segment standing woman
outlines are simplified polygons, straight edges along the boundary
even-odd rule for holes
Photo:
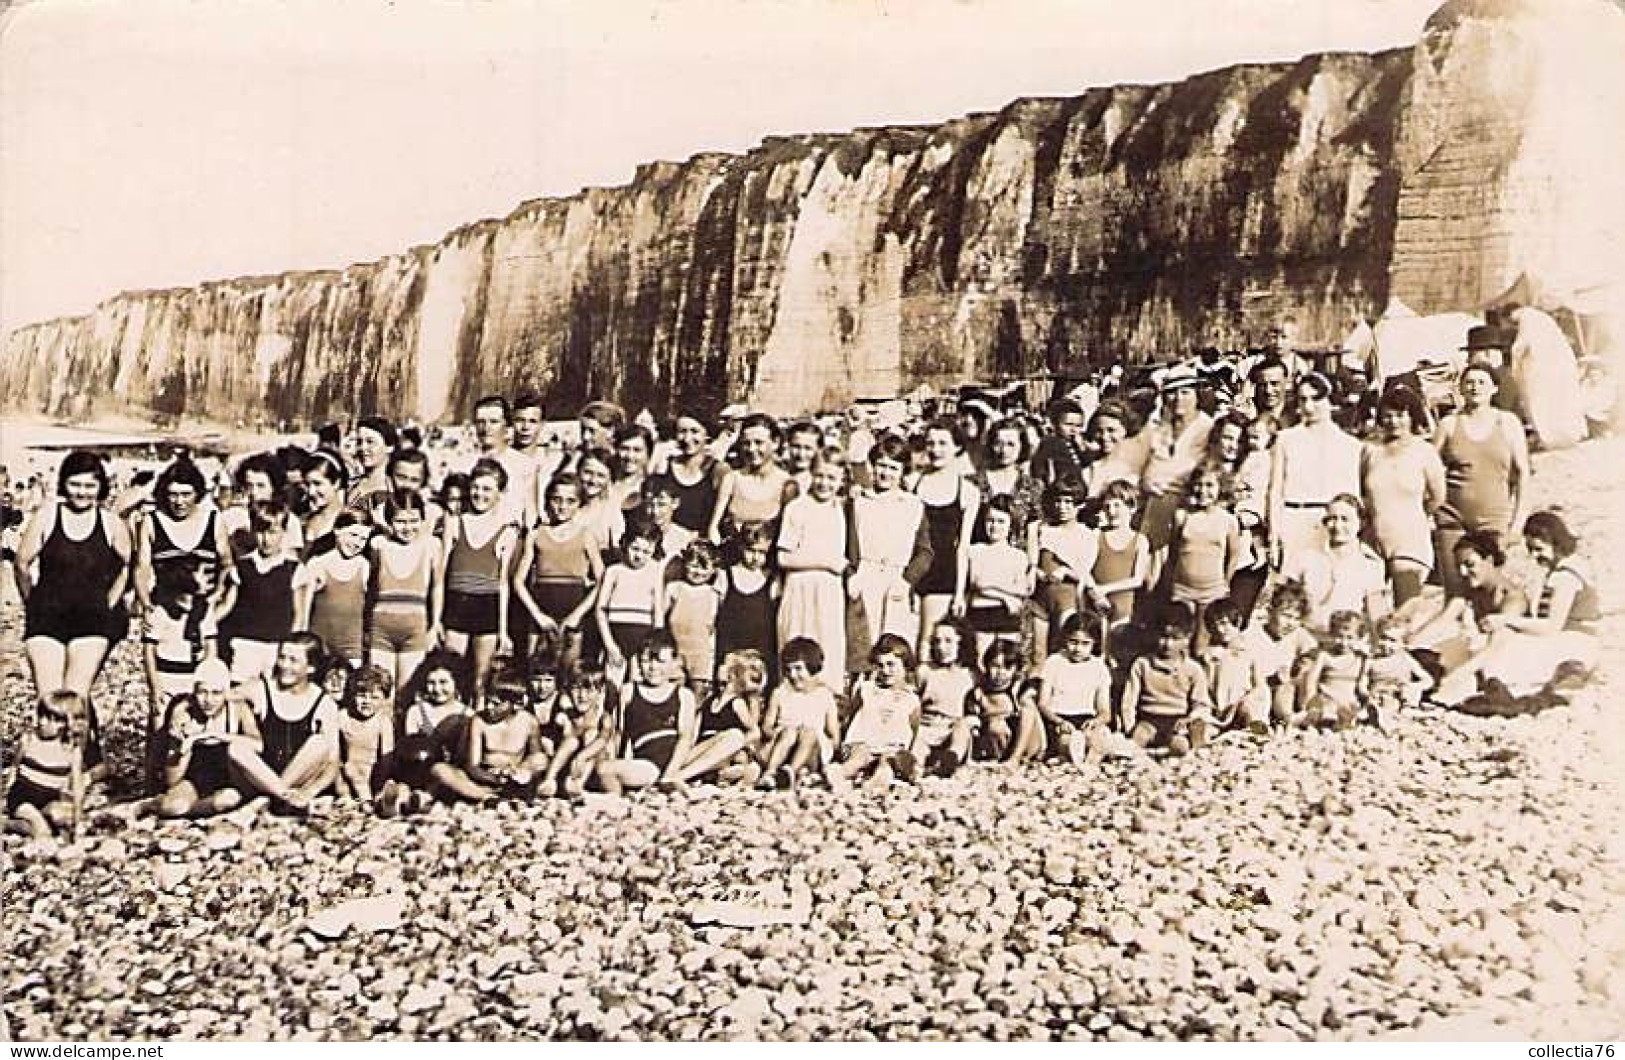
[[[311,453],[304,473],[303,486],[305,504],[302,525],[305,546],[302,558],[307,561],[317,555],[333,550],[336,544],[334,532],[340,515],[346,510],[345,495],[349,479],[343,459],[331,449],[319,449]]]
[[[1115,398],[1102,401],[1090,421],[1088,429],[1089,450],[1098,456],[1083,469],[1083,480],[1091,500],[1098,500],[1113,482],[1124,481],[1138,487],[1149,456],[1146,439],[1142,434],[1140,420],[1126,403]]]
[[[1495,535],[1504,548],[1522,520],[1530,462],[1522,421],[1514,414],[1498,409],[1492,404],[1500,387],[1493,369],[1473,364],[1463,371],[1459,384],[1462,405],[1459,411],[1441,418],[1433,439],[1445,467],[1445,498],[1437,518],[1435,543],[1446,589],[1457,588],[1460,578],[1452,560],[1454,543],[1467,533],[1483,532]]]
[[[1156,550],[1164,549],[1169,543],[1175,515],[1182,503],[1186,479],[1205,454],[1214,420],[1199,408],[1199,377],[1194,368],[1182,365],[1167,369],[1159,381],[1159,408],[1156,416],[1146,428],[1144,441],[1148,450],[1141,472],[1140,482],[1144,495],[1141,529]]]
[[[444,596],[443,623],[447,648],[469,659],[473,700],[477,704],[483,700],[486,681],[494,656],[512,651],[507,629],[510,564],[515,550],[517,531],[501,504],[507,481],[506,470],[494,460],[481,458],[469,472],[468,511],[456,517],[448,515],[443,543]]]
[[[743,421],[738,444],[742,466],[728,472],[722,479],[707,531],[708,537],[717,544],[735,528],[748,523],[761,523],[776,526],[785,503],[795,495],[795,487],[790,474],[776,464],[776,451],[781,437],[778,426],[770,416],[754,412]]]
[[[1003,496],[1009,498],[1011,516],[1013,521],[1012,534],[1017,540],[1022,538],[1028,521],[1037,516],[1044,483],[1031,473],[1025,433],[1020,423],[1011,417],[994,422],[984,433],[985,447],[983,466],[970,479],[985,500]]]
[[[625,530],[625,515],[618,501],[611,493],[614,461],[612,455],[606,450],[594,448],[581,452],[577,458],[576,473],[579,484],[580,517],[588,528],[601,553],[608,553],[617,548]]]
[[[913,644],[921,636],[914,590],[930,567],[933,553],[921,498],[903,488],[904,470],[909,457],[907,443],[897,435],[887,434],[871,445],[868,454],[872,489],[852,497],[848,522],[852,540],[848,549],[855,566],[847,582],[847,595],[856,605],[847,633],[847,668],[856,674],[866,665],[870,646],[884,633],[894,634]]]
[[[634,422],[623,427],[614,435],[615,475],[607,491],[624,513],[637,508],[643,499],[643,485],[648,472],[653,453],[653,440],[649,430]]]
[[[154,487],[156,506],[148,516],[136,525],[135,591],[143,609],[150,606],[160,567],[191,556],[205,562],[216,570],[229,569],[234,565],[226,527],[213,503],[204,503],[206,484],[201,471],[186,457],[173,461],[159,476]]]
[[[1370,523],[1377,550],[1386,562],[1396,607],[1418,595],[1434,566],[1433,518],[1445,495],[1447,473],[1436,449],[1420,435],[1427,416],[1419,394],[1401,385],[1383,394],[1376,407],[1377,437],[1363,445],[1360,466],[1362,494],[1370,514]]]
[[[825,651],[827,682],[833,691],[844,691],[846,662],[846,613],[843,580],[848,568],[848,527],[845,507],[840,495],[845,477],[845,465],[837,452],[830,450],[815,456],[810,469],[811,479],[808,494],[796,497],[786,505],[777,544],[779,567],[785,573],[777,620],[778,643],[785,646],[798,637],[813,639]]]
[[[1359,497],[1361,444],[1332,420],[1331,383],[1318,372],[1308,372],[1297,384],[1300,423],[1279,432],[1272,450],[1268,527],[1271,556],[1279,570],[1292,565],[1300,554],[1324,544],[1323,518],[1332,499],[1343,494]]]
[[[262,452],[248,456],[237,466],[234,476],[237,492],[237,503],[221,512],[234,555],[248,555],[256,551],[250,513],[256,504],[274,501],[281,502],[286,490],[286,474],[274,452]],[[297,557],[303,546],[303,537],[297,522],[290,522],[288,531],[283,534],[281,548],[290,555]]]
[[[937,623],[951,614],[962,614],[966,603],[969,549],[981,502],[981,492],[961,473],[962,443],[957,422],[941,418],[926,427],[923,440],[926,466],[914,483],[913,491],[922,501],[933,554],[932,563],[916,588],[920,598],[920,647],[923,652],[926,640]]]
[[[677,418],[674,425],[675,451],[668,464],[663,476],[675,485],[678,499],[674,522],[697,535],[704,534],[708,528],[726,466],[708,451],[708,433],[704,425],[695,417],[684,415]]]
[[[66,456],[58,472],[58,503],[43,506],[32,515],[19,544],[13,570],[26,611],[24,646],[37,694],[41,699],[63,689],[78,694],[90,706],[90,691],[113,644],[124,637],[129,623],[121,602],[127,584],[132,547],[125,525],[99,507],[110,492],[110,479],[100,459],[90,452],[75,450]],[[89,720],[94,758],[98,731],[93,709]]]

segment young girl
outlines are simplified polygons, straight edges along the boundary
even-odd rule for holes
[[[870,652],[871,675],[856,682],[853,692],[855,711],[843,740],[841,760],[826,773],[830,785],[839,790],[850,786],[851,781],[872,770],[870,782],[879,789],[890,785],[894,776],[910,782],[918,777],[918,763],[909,750],[917,734],[920,716],[920,700],[907,683],[914,660],[909,644],[894,634],[882,634]]]
[[[86,711],[83,698],[74,692],[58,691],[46,695],[37,704],[34,728],[20,742],[7,777],[5,800],[5,830],[41,840],[61,831],[75,841],[78,836],[86,779],[83,772]]]
[[[1139,593],[1150,584],[1153,576],[1153,557],[1149,540],[1135,528],[1134,523],[1140,500],[1139,490],[1132,482],[1117,480],[1107,485],[1100,496],[1098,509],[1100,524],[1096,539],[1094,563],[1091,570],[1092,581],[1091,600],[1096,610],[1108,615],[1108,648],[1112,647],[1111,634],[1127,625],[1134,618]]]
[[[1207,647],[1207,632],[1202,620],[1208,605],[1228,595],[1230,582],[1240,556],[1240,525],[1235,515],[1220,505],[1220,475],[1210,466],[1199,466],[1190,475],[1186,484],[1186,507],[1175,513],[1169,549],[1169,595],[1173,602],[1187,604],[1192,608],[1196,628],[1192,647],[1198,654]]]
[[[268,672],[274,662],[277,645],[293,631],[295,619],[295,585],[300,568],[296,555],[286,546],[287,528],[294,524],[285,508],[275,501],[256,502],[248,512],[248,525],[253,547],[238,559],[221,604],[220,636],[230,660],[232,680],[244,684]]]
[[[1334,613],[1328,623],[1327,644],[1311,656],[1302,679],[1299,702],[1303,705],[1293,721],[1310,726],[1347,729],[1360,717],[1361,702],[1359,691],[1364,680],[1365,648],[1370,636],[1365,617],[1358,612],[1343,610]]]
[[[360,665],[365,649],[365,603],[372,567],[364,553],[371,531],[368,521],[357,512],[340,513],[333,530],[334,549],[315,556],[307,561],[295,586],[299,593],[299,612],[296,628],[307,629],[320,638],[327,654]]]
[[[784,680],[769,697],[763,728],[770,742],[759,787],[793,788],[800,773],[816,761],[821,766],[827,764],[835,740],[839,738],[839,714],[834,694],[820,678],[826,659],[819,645],[808,638],[797,637],[787,641],[780,661]]]
[[[678,557],[681,580],[666,584],[666,626],[674,636],[687,673],[689,686],[702,701],[709,699],[716,660],[716,626],[723,595],[717,579],[717,549],[706,540],[693,540]]]
[[[204,572],[205,561],[191,555],[174,559],[160,567],[151,606],[143,621],[144,660],[150,695],[145,727],[146,767],[144,779],[148,793],[157,791],[165,752],[160,739],[161,722],[167,715],[173,697],[193,691],[199,664],[215,656],[217,631],[207,588],[213,577]]]
[[[923,766],[929,767],[935,758],[942,776],[951,776],[969,757],[978,717],[969,707],[976,685],[976,673],[969,661],[974,659],[970,637],[960,626],[950,621],[942,621],[933,628],[928,643],[928,659],[919,665],[916,677],[921,703],[921,720],[916,737],[910,749],[913,756]]]
[[[777,549],[778,565],[784,576],[777,617],[778,641],[784,645],[799,637],[809,637],[823,647],[828,673],[824,681],[835,690],[845,688],[846,646],[846,598],[842,580],[848,568],[846,514],[839,496],[845,478],[845,465],[836,453],[820,453],[812,462],[810,493],[792,499],[784,508]]]
[[[1016,733],[1013,727],[1017,713],[1016,685],[1023,654],[1018,646],[1006,641],[995,641],[983,652],[980,682],[973,693],[972,708],[980,721],[980,730],[976,750],[980,758],[996,760],[1005,760],[1014,749]]]
[[[754,649],[744,649],[726,655],[718,669],[719,691],[701,709],[700,734],[703,739],[731,730],[740,731],[744,737],[744,746],[718,769],[718,781],[728,784],[749,785],[756,783],[764,773],[762,764],[767,754],[765,730],[767,667],[764,659]]]
[[[407,688],[425,655],[441,639],[440,618],[444,604],[440,551],[433,540],[422,535],[426,520],[425,503],[417,493],[397,492],[390,495],[383,506],[389,536],[372,540],[370,564],[373,580],[367,623],[369,660],[391,674],[394,688]]]
[[[735,651],[755,650],[768,664],[768,684],[777,683],[776,650],[777,603],[775,588],[767,569],[774,536],[765,524],[746,524],[738,529],[729,547],[737,558],[724,573],[724,597],[719,613],[716,652],[719,661]]]
[[[1241,636],[1242,625],[1238,606],[1227,598],[1215,602],[1205,611],[1204,620],[1208,628],[1208,646],[1198,657],[1205,671],[1215,706],[1215,722],[1220,729],[1245,727],[1254,732],[1267,731],[1269,712],[1268,687],[1259,677],[1257,665]]]
[[[165,727],[169,751],[165,771],[165,790],[153,807],[161,818],[206,817],[235,810],[244,800],[231,763],[231,744],[241,741],[257,752],[262,745],[258,727],[247,701],[230,696],[231,675],[224,663],[210,659],[198,667],[193,693],[175,697]]]
[[[581,658],[583,625],[592,608],[591,588],[601,580],[604,568],[600,549],[591,527],[581,515],[581,486],[575,475],[563,472],[546,485],[543,507],[545,519],[528,532],[513,573],[513,585],[518,598],[539,633],[558,628],[562,633],[566,662],[573,665]]]
[[[1072,764],[1080,766],[1101,756],[1111,719],[1110,693],[1111,675],[1099,653],[1098,623],[1087,615],[1075,614],[1066,619],[1061,632],[1061,649],[1049,655],[1038,675],[1037,712],[1044,725],[1036,735],[1042,742],[1037,753],[1041,756],[1047,748],[1063,753]],[[1026,758],[1030,749],[1024,746],[1019,757]]]
[[[914,589],[931,565],[933,553],[922,500],[903,486],[903,475],[909,459],[907,443],[895,434],[883,435],[869,450],[870,490],[854,495],[850,503],[851,551],[855,565],[846,587],[859,618],[848,635],[848,669],[860,670],[869,645],[882,633],[893,633],[914,644],[920,636],[918,610]]]
[[[471,714],[459,691],[459,675],[462,669],[462,660],[448,652],[436,651],[429,654],[416,672],[417,691],[402,713],[397,741],[397,770],[402,779],[413,788],[425,789],[429,788],[429,769],[435,763],[453,755],[462,743]]]
[[[482,803],[505,797],[532,798],[547,760],[541,746],[541,731],[534,715],[524,708],[527,691],[523,683],[504,680],[492,682],[480,707],[470,721],[462,752],[456,762],[441,762],[431,767],[431,775],[442,791],[459,800]]]
[[[594,608],[597,627],[606,653],[607,669],[612,678],[625,674],[628,664],[640,656],[643,644],[653,632],[662,628],[665,620],[665,589],[663,567],[655,561],[661,535],[653,523],[642,517],[634,517],[627,524],[621,543],[622,560],[607,567],[597,594]]]
[[[469,472],[468,507],[464,514],[447,518],[443,542],[444,602],[442,619],[447,648],[469,659],[472,690],[476,709],[488,679],[494,657],[512,651],[507,627],[509,583],[509,571],[518,533],[507,519],[501,503],[507,483],[507,472],[500,463],[482,457]]]
[[[1025,551],[1010,542],[1014,521],[1011,498],[996,495],[984,505],[982,518],[985,541],[970,545],[968,560],[968,594],[967,619],[975,634],[976,653],[983,655],[993,643],[1000,641],[1019,644],[1022,633],[1022,618],[1026,604],[1036,585],[1034,570]]]
[[[744,735],[737,731],[722,732],[702,740],[699,735],[699,716],[694,696],[683,684],[680,659],[669,631],[651,630],[641,648],[635,679],[624,686],[621,696],[618,730],[624,742],[620,757],[603,763],[596,772],[603,789],[615,795],[627,788],[644,788],[657,783],[679,788],[730,760],[744,745]]]
[[[665,566],[670,567],[698,537],[695,532],[677,523],[676,517],[681,501],[681,493],[675,482],[669,478],[661,476],[645,479],[642,489],[643,509],[661,533],[659,555]]]
[[[1066,621],[1079,611],[1080,590],[1092,586],[1097,544],[1095,533],[1077,519],[1083,494],[1081,482],[1071,476],[1057,480],[1045,489],[1042,501],[1043,520],[1032,524],[1029,530],[1028,550],[1030,562],[1037,572],[1038,596],[1045,621],[1044,633],[1034,646],[1036,655],[1047,655],[1059,650]]]

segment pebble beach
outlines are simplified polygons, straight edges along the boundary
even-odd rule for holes
[[[1614,438],[1535,458],[1537,503],[1561,502],[1602,587],[1604,660],[1598,680],[1564,707],[1509,721],[1417,710],[1391,719],[1386,730],[1229,737],[1184,760],[1006,768],[975,764],[949,780],[837,794],[819,788],[773,793],[709,789],[492,808],[437,807],[420,817],[383,821],[336,803],[306,822],[266,816],[168,824],[95,809],[77,846],[2,841],[4,1014],[18,1039],[238,1039],[1128,1039],[1619,1038],[1625,1031],[1625,731],[1622,726],[1625,507],[1612,487],[1625,443]],[[96,698],[114,707],[108,740],[117,771],[134,775],[144,690],[134,643],[117,649]],[[0,687],[8,752],[31,706],[14,602],[0,610]]]

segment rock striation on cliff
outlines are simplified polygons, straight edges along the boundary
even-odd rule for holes
[[[348,268],[219,281],[186,289],[121,293],[85,316],[32,325],[6,338],[0,383],[13,406],[83,413],[82,398],[213,417],[322,420],[375,411],[433,421],[465,412],[481,392],[536,386],[563,416],[591,395],[664,414],[742,399],[775,413],[797,412],[932,383],[1163,356],[1206,344],[1238,345],[1279,314],[1295,315],[1305,341],[1329,346],[1396,296],[1419,312],[1478,308],[1523,275],[1545,278],[1547,290],[1574,291],[1610,281],[1625,203],[1603,139],[1625,125],[1613,58],[1625,53],[1625,14],[1605,0],[1453,0],[1431,18],[1415,48],[1230,67],[1171,84],[1096,88],[1069,99],[1027,99],[931,127],[869,128],[841,135],[771,137],[746,155],[711,154],[641,166],[628,185],[524,203],[506,217],[457,228],[438,243]]]

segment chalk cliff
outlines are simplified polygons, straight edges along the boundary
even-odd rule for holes
[[[772,137],[746,155],[708,154],[642,166],[628,185],[524,203],[506,217],[460,227],[435,244],[338,271],[307,271],[116,295],[87,316],[32,325],[6,338],[0,383],[14,407],[83,411],[82,400],[222,417],[330,419],[373,410],[431,420],[464,413],[481,392],[537,386],[563,415],[591,394],[666,413],[743,399],[774,412],[794,412],[931,383],[1240,343],[1280,313],[1293,313],[1307,342],[1334,344],[1356,317],[1374,318],[1393,295],[1420,312],[1476,308],[1526,274],[1566,292],[1614,280],[1625,222],[1616,133],[1625,126],[1616,59],[1625,52],[1625,13],[1603,0],[1453,0],[1431,18],[1415,48],[1230,67],[1171,84],[1100,87],[1071,98],[1029,99],[932,127],[871,128],[840,135]]]

